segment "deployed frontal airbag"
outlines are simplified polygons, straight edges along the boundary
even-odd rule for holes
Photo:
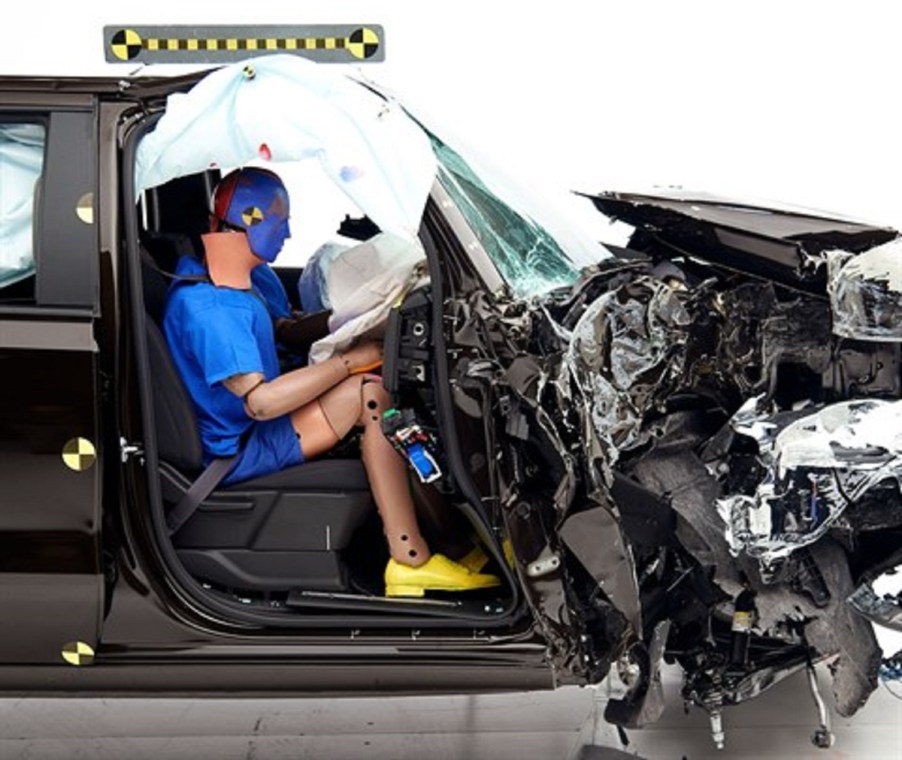
[[[392,306],[401,300],[411,289],[425,282],[425,253],[418,241],[410,241],[388,233],[381,233],[364,242],[334,253],[322,265],[320,273],[323,288],[322,301],[329,304],[332,314],[329,320],[330,333],[311,347],[310,362],[323,361],[352,344],[356,338],[367,337],[379,338]]]

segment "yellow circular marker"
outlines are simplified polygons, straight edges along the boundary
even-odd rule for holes
[[[62,658],[69,664],[75,666],[84,666],[93,664],[95,653],[94,649],[88,643],[77,641],[64,643],[61,653]]]
[[[127,29],[116,31],[111,39],[111,49],[114,55],[121,60],[126,61],[132,60],[139,55],[143,48],[143,43],[141,38],[135,30]]]
[[[62,451],[62,458],[64,463],[71,469],[77,472],[81,472],[90,468],[96,462],[96,451],[94,446],[89,440],[80,437],[73,438],[66,442]]]
[[[261,222],[264,218],[263,211],[257,207],[250,207],[242,211],[241,216],[242,220],[246,226],[252,226]]]
[[[78,199],[76,207],[76,213],[79,219],[86,224],[94,224],[93,193],[89,192],[84,194]]]
[[[380,41],[376,32],[368,28],[361,28],[356,30],[348,37],[348,41],[346,47],[353,56],[359,59],[365,59],[371,57],[378,51]]]

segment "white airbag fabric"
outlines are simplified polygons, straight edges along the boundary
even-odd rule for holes
[[[415,241],[427,198],[436,174],[436,161],[426,134],[398,105],[332,69],[289,55],[272,55],[218,69],[199,81],[189,92],[170,95],[165,112],[152,133],[143,139],[137,153],[136,180],[138,192],[177,177],[216,167],[231,167],[262,159],[277,162],[316,158],[329,177],[384,231]]]
[[[44,147],[44,127],[34,124],[0,124],[0,288],[9,285],[32,274],[35,270],[33,247],[33,212],[35,183],[41,175]]]
[[[381,233],[363,243],[346,249],[332,258],[322,272],[327,298],[333,312],[329,320],[330,334],[312,346],[310,352],[310,362],[315,363],[328,359],[336,351],[344,350],[359,336],[378,338],[392,306],[411,290],[425,282],[425,256],[421,245],[388,233]]]

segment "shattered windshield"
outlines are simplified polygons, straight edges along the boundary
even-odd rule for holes
[[[548,208],[529,209],[529,200],[518,193],[512,183],[500,183],[493,175],[492,188],[501,189],[506,201],[490,188],[486,173],[478,174],[462,156],[431,133],[432,146],[439,161],[438,176],[498,269],[516,295],[523,297],[537,295],[559,287],[573,285],[582,269],[610,255],[600,244],[581,237],[578,231],[553,215]]]

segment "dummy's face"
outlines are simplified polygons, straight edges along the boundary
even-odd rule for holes
[[[273,241],[273,245],[276,250],[276,257],[284,246],[285,242],[290,236],[289,218],[285,218],[277,227],[272,234]]]
[[[290,236],[289,218],[290,212],[288,194],[281,188],[278,192],[274,193],[268,205],[263,209],[258,221],[248,219],[249,223],[247,230],[248,238],[251,250],[264,261],[272,263],[276,258],[283,247],[286,239]]]

